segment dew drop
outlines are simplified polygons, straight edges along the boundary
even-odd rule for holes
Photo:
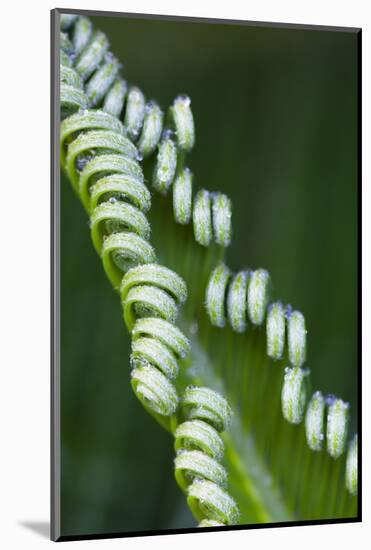
[[[152,111],[155,106],[155,102],[152,100],[151,100],[146,104],[145,109],[145,113],[148,114]]]
[[[191,105],[191,100],[189,96],[185,95],[179,95],[176,99],[176,101],[181,101],[186,107]]]
[[[286,319],[289,319],[292,313],[292,307],[289,303],[286,307],[285,315]]]
[[[326,397],[326,401],[325,399],[327,405],[331,405],[335,402],[336,398],[334,395],[330,394]]]
[[[87,163],[91,160],[92,156],[90,155],[88,155],[82,156],[81,155],[77,157],[76,162],[76,168],[78,172],[82,172],[84,169]]]
[[[190,325],[189,330],[192,335],[194,335],[198,333],[198,325],[197,321],[193,321]]]
[[[171,129],[167,128],[163,130],[162,139],[165,141],[171,139],[173,135],[173,131]]]

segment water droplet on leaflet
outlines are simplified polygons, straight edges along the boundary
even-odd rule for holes
[[[179,95],[176,99],[176,100],[180,101],[184,102],[183,103],[186,107],[190,106],[191,102],[191,100],[189,96],[185,95]]]
[[[155,105],[155,102],[152,100],[151,100],[146,104],[145,109],[145,113],[148,114],[151,112]]]
[[[328,405],[332,405],[335,401],[336,397],[334,395],[330,394],[326,397],[326,404]]]
[[[81,156],[77,157],[76,162],[76,167],[77,171],[81,173],[84,169],[87,163],[91,160],[92,156],[88,155],[90,156]]]
[[[171,129],[168,128],[164,130],[163,135],[163,139],[166,140],[171,139],[173,137],[174,133]]]
[[[192,321],[190,325],[189,330],[192,335],[194,335],[198,333],[198,325],[197,321]]]
[[[286,319],[289,319],[291,317],[292,311],[292,307],[289,303],[286,307],[285,315]]]

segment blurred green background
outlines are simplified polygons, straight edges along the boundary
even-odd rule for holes
[[[155,98],[165,110],[179,92],[191,95],[198,142],[189,161],[197,185],[227,193],[233,201],[234,240],[227,257],[231,268],[264,267],[269,270],[274,284],[273,295],[305,313],[308,331],[308,361],[314,388],[336,394],[351,403],[355,428],[357,380],[357,38],[356,33],[290,29],[99,16],[92,18],[95,26],[107,33],[113,51],[124,64],[124,78],[142,88],[148,99]],[[141,407],[130,388],[129,339],[122,320],[119,300],[108,283],[90,240],[88,218],[64,177],[61,184],[62,462],[62,535],[192,527],[196,525],[173,478],[173,440]]]

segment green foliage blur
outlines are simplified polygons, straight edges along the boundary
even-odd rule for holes
[[[190,94],[196,126],[197,144],[189,160],[197,186],[226,192],[233,201],[234,240],[227,257],[230,268],[263,267],[269,270],[274,284],[273,295],[305,313],[308,331],[308,366],[311,370],[313,388],[337,395],[351,403],[355,430],[357,381],[357,42],[356,33],[272,28],[220,23],[172,21],[99,16],[92,18],[95,27],[107,33],[113,51],[124,65],[124,78],[142,89],[148,99],[155,98],[165,110],[179,92]],[[62,535],[74,535],[192,527],[196,525],[173,478],[173,440],[143,409],[130,389],[130,342],[122,318],[119,298],[110,287],[90,240],[88,219],[65,177],[61,184],[61,327],[62,439]]]

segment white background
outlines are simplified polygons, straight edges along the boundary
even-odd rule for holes
[[[370,386],[370,262],[368,239],[370,235],[370,71],[371,18],[367,11],[367,1],[320,0],[300,1],[277,0],[241,2],[230,0],[223,2],[192,0],[143,1],[91,0],[56,4],[46,0],[29,1],[7,0],[0,9],[1,94],[0,111],[1,161],[0,184],[1,263],[0,306],[1,315],[0,436],[0,546],[4,548],[35,549],[55,544],[24,524],[35,522],[46,523],[49,518],[49,212],[49,108],[50,8],[59,7],[241,19],[250,20],[363,27],[363,142],[364,282],[364,370],[363,374],[364,420],[363,448],[364,456],[364,524],[257,530],[210,534],[76,542],[68,543],[69,547],[115,547],[160,549],[185,548],[188,543],[198,547],[209,545],[233,545],[237,548],[309,548],[315,545],[321,548],[335,546],[339,549],[366,546],[366,535],[370,536],[370,399],[364,395]]]

